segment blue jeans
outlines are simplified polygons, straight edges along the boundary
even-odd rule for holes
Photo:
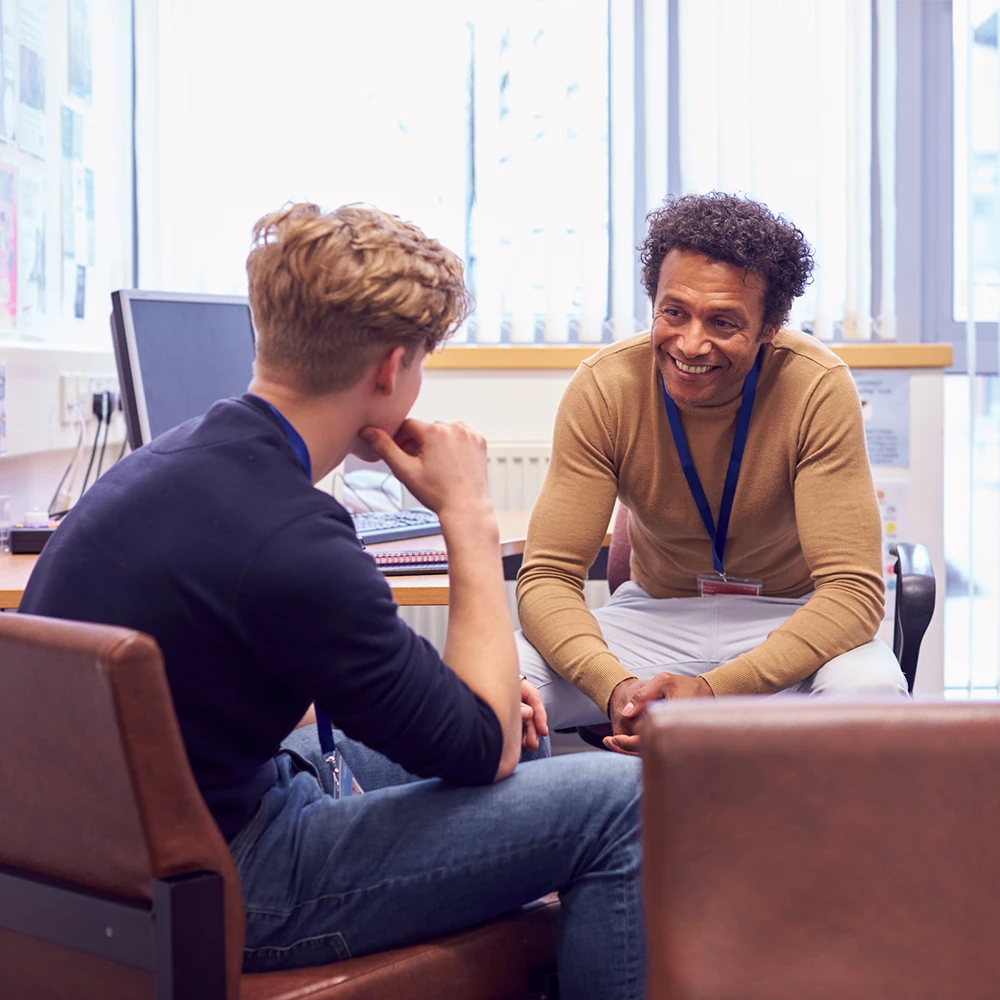
[[[523,762],[509,779],[487,787],[456,787],[437,780],[417,780],[382,756],[338,734],[338,745],[367,794],[336,800],[316,780],[325,778],[314,725],[295,731],[277,757],[279,777],[245,827],[230,844],[241,882],[247,918],[245,970],[253,972],[318,965],[402,946],[455,932],[493,919],[556,889],[561,897],[558,957],[561,995],[565,998],[641,998],[644,984],[644,937],[639,886],[639,761],[611,753],[587,753]]]

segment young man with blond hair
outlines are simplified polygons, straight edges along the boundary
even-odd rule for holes
[[[518,763],[522,742],[534,747],[547,730],[538,692],[521,681],[502,575],[497,524],[487,493],[484,441],[467,427],[407,419],[420,388],[422,359],[461,324],[470,307],[459,259],[416,227],[377,210],[348,206],[326,215],[313,205],[299,203],[260,220],[247,266],[257,345],[256,372],[246,395],[222,402],[135,452],[105,474],[70,513],[36,565],[21,608],[24,612],[123,625],[149,633],[159,642],[194,777],[233,852],[248,913],[245,965],[252,972],[319,964],[399,946],[475,925],[558,888],[563,898],[559,977],[564,997],[638,998],[643,988],[643,941],[638,882],[638,770],[634,761],[604,753]],[[312,486],[350,454],[384,460],[418,499],[438,514],[449,553],[450,617],[443,658],[400,619],[389,588],[360,544],[346,509]],[[366,793],[337,795],[318,745],[326,715],[337,724],[336,748]],[[321,725],[298,729],[285,748],[281,745],[313,702]],[[75,566],[88,565],[88,586],[79,588]]]

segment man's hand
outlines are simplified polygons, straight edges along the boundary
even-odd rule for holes
[[[633,712],[634,702],[632,691],[640,688],[643,682],[636,678],[629,678],[616,685],[609,700],[608,707],[608,712],[614,736],[605,739],[605,745],[614,750],[620,749],[617,745],[611,746],[608,741],[620,737],[633,737],[637,740],[638,725],[641,715]],[[624,711],[626,707],[630,708],[629,714],[625,716]]]
[[[482,517],[482,510],[491,511],[488,490],[485,439],[462,423],[428,423],[410,418],[404,421],[393,439],[381,428],[370,426],[363,429],[361,435],[421,504],[436,512],[443,521],[452,511],[472,511]]]
[[[694,678],[663,672],[648,680],[628,679],[619,683],[614,689],[609,700],[609,715],[614,735],[605,738],[604,743],[608,749],[632,755],[638,755],[640,725],[643,712],[650,702],[661,699],[695,697],[714,697],[714,693],[703,677]]]
[[[547,736],[549,732],[546,713],[542,699],[537,689],[522,677],[520,684],[522,732],[522,748],[529,750],[537,750],[540,743],[540,738]]]

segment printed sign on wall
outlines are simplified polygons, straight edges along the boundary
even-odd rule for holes
[[[861,400],[869,459],[873,467],[909,468],[910,380],[909,372],[860,370],[852,372]]]

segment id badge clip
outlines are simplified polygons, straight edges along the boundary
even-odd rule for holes
[[[363,794],[363,790],[358,783],[346,761],[339,750],[335,750],[333,754],[329,755],[325,758],[331,769],[333,784],[333,797],[337,799],[354,794]]]
[[[362,794],[363,790],[355,778],[349,766],[335,743],[334,732],[331,719],[316,705],[317,731],[323,759],[331,769],[333,792],[333,797],[339,799],[351,794]]]
[[[763,591],[763,582],[759,579],[749,579],[732,577],[714,573],[704,573],[697,576],[699,593],[701,597],[723,595],[760,596]]]

